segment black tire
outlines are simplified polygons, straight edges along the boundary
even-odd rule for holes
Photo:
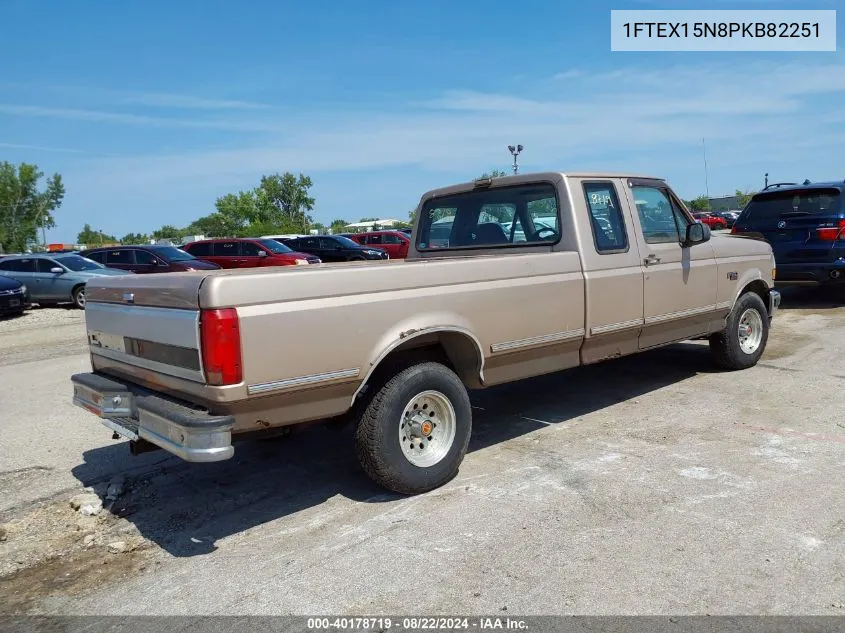
[[[716,230],[723,230],[726,228],[726,224],[717,224],[715,227]]]
[[[85,308],[85,286],[83,285],[77,287],[73,289],[72,294],[72,299],[75,307],[84,310]]]
[[[761,297],[753,292],[745,292],[736,302],[726,321],[726,328],[721,332],[711,335],[709,342],[711,351],[716,362],[721,368],[728,370],[736,370],[745,369],[756,365],[765,350],[769,331],[769,318],[767,309]],[[741,344],[740,329],[740,323],[743,316],[748,311],[752,311],[757,313],[759,317],[759,325],[762,329],[759,343],[752,353],[744,350]]]
[[[402,494],[412,495],[427,492],[443,485],[455,477],[466,453],[471,433],[472,411],[467,390],[457,375],[443,364],[432,362],[422,362],[403,369],[377,387],[371,399],[365,408],[356,428],[355,436],[357,455],[363,469],[372,480],[386,489]],[[400,427],[405,419],[405,408],[414,398],[427,391],[434,391],[446,397],[454,412],[455,432],[451,443],[443,446],[445,454],[439,461],[428,466],[419,466],[411,462],[403,450]]]

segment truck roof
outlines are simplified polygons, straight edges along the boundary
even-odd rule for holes
[[[496,177],[489,179],[497,185],[505,185],[535,182],[539,180],[548,180],[554,182],[566,177],[585,178],[634,178],[664,181],[664,178],[629,172],[600,172],[578,171],[569,171],[565,172],[529,172],[516,175]],[[424,194],[424,198],[448,195],[472,190],[479,179],[475,180],[430,190]]]

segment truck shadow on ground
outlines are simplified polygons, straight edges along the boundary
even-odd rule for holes
[[[132,458],[124,441],[84,453],[85,462],[72,470],[79,481],[104,496],[103,463],[126,464],[127,491],[110,509],[134,524],[142,535],[176,557],[189,557],[215,552],[218,540],[321,504],[336,494],[359,503],[385,502],[400,498],[379,488],[367,478],[357,462],[351,428],[336,430],[317,425],[279,439],[237,443],[234,459],[210,464],[189,464],[159,451]],[[563,423],[715,369],[705,342],[688,342],[604,363],[575,369],[473,393],[474,429],[467,459],[472,459],[472,452],[528,434],[540,428]]]

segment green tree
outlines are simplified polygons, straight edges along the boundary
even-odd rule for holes
[[[739,189],[736,189],[735,194],[737,198],[738,209],[744,209],[750,201],[754,193],[748,192],[749,191],[744,192]]]
[[[258,216],[255,221],[265,222],[275,224],[285,232],[308,232],[309,226],[313,220],[308,213],[314,209],[315,199],[308,193],[313,184],[311,178],[300,173],[297,177],[288,171],[283,174],[276,174],[262,176],[259,186],[255,191]]]
[[[145,234],[137,233],[128,233],[120,239],[120,243],[124,245],[130,245],[145,244],[149,242],[149,236]]]
[[[35,164],[22,163],[18,166],[5,161],[0,164],[0,248],[4,252],[25,251],[27,244],[37,241],[37,229],[53,228],[55,224],[52,212],[61,206],[65,192],[61,176],[57,173],[47,179],[43,190],[39,190],[38,182],[44,175]]]
[[[86,223],[81,231],[77,234],[77,243],[91,246],[100,245],[109,242],[117,242],[118,240],[112,235],[106,234],[99,230],[93,229],[90,224]]]
[[[346,232],[346,227],[349,223],[349,221],[342,219],[334,219],[330,224],[329,228],[332,234],[334,234]]]
[[[155,240],[168,239],[177,239],[182,237],[187,234],[184,229],[180,229],[171,225],[165,225],[150,234],[150,237]]]
[[[710,210],[710,202],[708,197],[704,195],[701,195],[696,198],[687,202],[688,209],[693,212],[702,212]]]

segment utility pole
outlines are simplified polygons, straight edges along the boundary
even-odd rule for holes
[[[518,165],[517,158],[519,154],[523,149],[523,145],[512,146],[514,145],[509,145],[508,148],[513,157],[513,165],[512,167],[514,175],[518,174]]]
[[[706,150],[705,140],[703,137],[702,139],[703,153],[704,163],[705,183],[706,195],[708,202],[708,212],[710,209],[709,183]]]

